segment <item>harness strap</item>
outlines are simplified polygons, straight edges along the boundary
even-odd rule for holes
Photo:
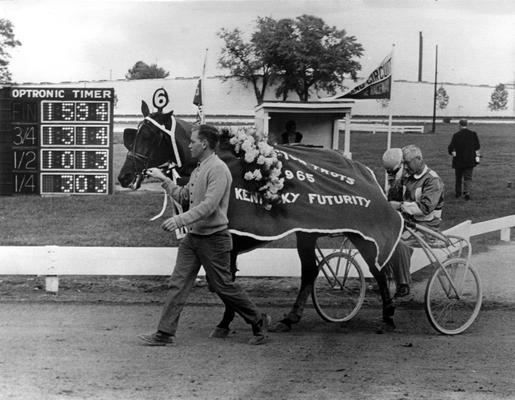
[[[164,197],[161,211],[156,215],[149,220],[153,221],[163,216],[166,209],[167,208],[168,200],[169,195],[167,194],[166,190],[163,189]],[[175,164],[166,163],[161,165],[157,168],[164,168],[164,167],[172,169],[172,180],[175,184],[179,175],[175,169]],[[171,197],[170,195],[171,200],[173,200],[175,204],[181,206],[176,202]],[[175,211],[173,208],[172,210],[175,215]]]
[[[183,212],[182,206],[176,201],[164,190],[163,204],[161,210],[159,214],[151,218],[150,221],[154,221],[164,215],[166,209],[168,204],[168,196],[172,202],[172,217]],[[178,240],[182,239],[187,233],[187,227],[184,227],[176,229],[175,233]],[[174,183],[180,177],[174,167],[172,170],[172,179]]]
[[[175,136],[176,124],[176,120],[174,116],[172,114],[171,118],[172,122],[171,130],[166,129],[166,127],[160,124],[153,119],[148,116],[145,119],[161,130],[169,135],[171,139],[172,147],[178,167],[182,167],[182,164],[178,150]]]

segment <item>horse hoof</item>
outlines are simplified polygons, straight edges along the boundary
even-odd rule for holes
[[[380,325],[376,330],[377,335],[378,334],[382,334],[395,331],[396,327],[394,322],[391,318],[387,320],[383,320]]]
[[[391,319],[392,316],[393,318],[395,311],[395,307],[393,304],[389,304],[383,308],[383,319]]]
[[[209,335],[210,338],[219,338],[223,339],[227,338],[230,332],[231,331],[227,328],[225,328],[215,327],[211,332]]]
[[[271,332],[279,333],[288,332],[291,330],[291,325],[283,322],[281,321],[279,321],[268,329]]]

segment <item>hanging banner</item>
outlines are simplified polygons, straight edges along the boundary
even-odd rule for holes
[[[392,54],[391,52],[369,76],[366,81],[353,88],[353,89],[343,95],[335,98],[340,99],[344,98],[361,99],[391,99],[392,72],[391,68],[392,64]]]

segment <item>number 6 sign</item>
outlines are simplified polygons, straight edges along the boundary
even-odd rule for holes
[[[169,98],[167,93],[165,89],[164,88],[160,88],[155,91],[153,95],[153,104],[156,109],[160,112],[167,106],[169,102]]]

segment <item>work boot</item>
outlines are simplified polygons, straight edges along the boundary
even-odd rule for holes
[[[230,331],[228,328],[218,327],[218,326],[214,328],[209,335],[210,338],[217,338],[224,339],[228,337],[230,333]]]
[[[175,344],[175,336],[160,331],[154,332],[156,333],[145,335],[139,335],[138,338],[143,341],[145,345],[150,346],[165,346],[169,345],[174,346]]]

